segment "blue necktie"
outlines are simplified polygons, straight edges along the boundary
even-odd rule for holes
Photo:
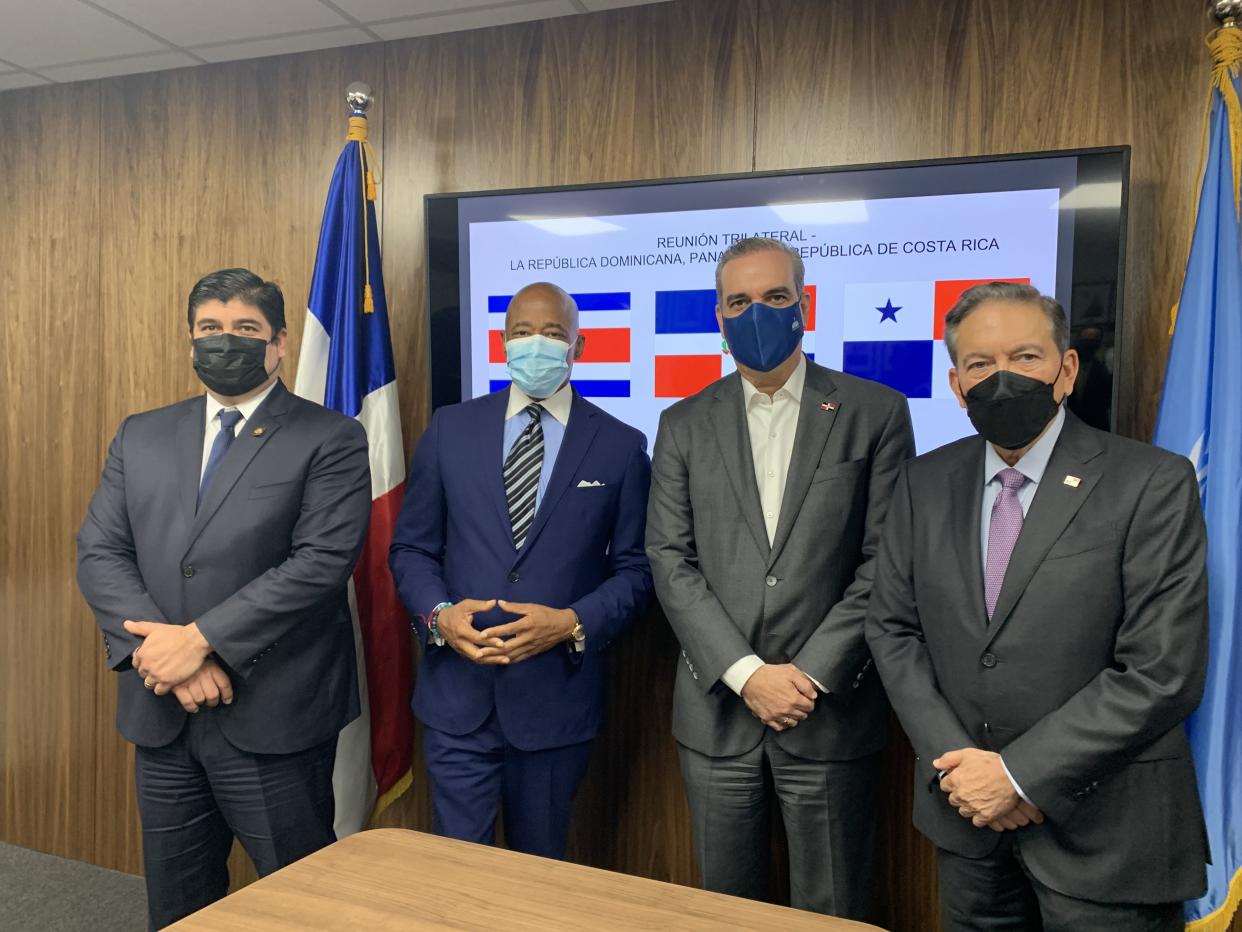
[[[220,462],[235,439],[235,429],[238,423],[242,418],[242,413],[234,409],[228,409],[219,411],[220,429],[214,440],[200,484],[196,508],[201,505]]]

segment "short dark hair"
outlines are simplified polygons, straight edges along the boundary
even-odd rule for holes
[[[790,257],[796,293],[795,298],[800,298],[803,290],[805,275],[805,266],[800,254],[785,243],[775,239],[766,237],[748,237],[738,240],[723,251],[718,259],[715,276],[718,303],[723,303],[722,286],[722,275],[724,267],[730,262],[741,257],[761,252],[772,251],[781,252]]]
[[[1062,356],[1069,349],[1070,339],[1068,319],[1063,307],[1053,298],[1042,294],[1039,290],[1028,284],[994,281],[971,287],[963,293],[946,315],[945,320],[944,340],[953,364],[957,365],[957,331],[963,321],[979,306],[988,301],[1003,301],[1035,304],[1043,311],[1050,323],[1053,339]]]
[[[206,301],[217,300],[225,303],[235,299],[257,308],[272,327],[274,336],[286,327],[283,293],[274,282],[266,281],[252,271],[242,268],[229,268],[209,273],[197,281],[189,293],[187,314],[188,326],[193,331],[197,307]]]

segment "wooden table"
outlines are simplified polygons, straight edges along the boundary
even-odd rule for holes
[[[398,829],[381,829],[352,835],[223,899],[171,927],[179,932],[307,932],[311,930],[384,930],[429,929],[484,930],[628,930],[772,929],[787,932],[802,930],[861,932],[877,927],[651,880]]]

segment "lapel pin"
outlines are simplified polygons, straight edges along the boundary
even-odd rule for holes
[[[1063,481],[1063,484],[1072,488],[1078,488],[1081,482],[1079,477],[1071,475],[1066,475]]]
[[[253,436],[258,437],[262,437],[265,433],[265,427],[256,427],[253,431]]]
[[[829,412],[835,412],[839,406],[837,402],[822,402],[820,405],[821,410]]]

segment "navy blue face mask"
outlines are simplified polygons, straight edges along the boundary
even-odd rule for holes
[[[771,371],[788,359],[800,343],[803,333],[803,325],[800,301],[796,301],[787,306],[779,308],[760,303],[753,303],[743,312],[735,317],[723,317],[724,333],[731,353],[739,363],[751,369],[762,372]]]

